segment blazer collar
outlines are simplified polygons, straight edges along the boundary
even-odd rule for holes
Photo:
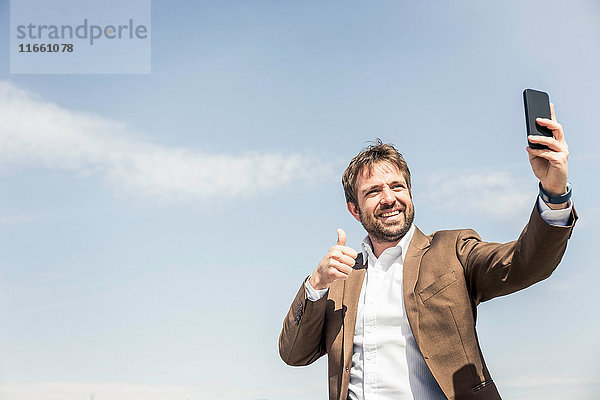
[[[403,274],[403,289],[405,293],[413,293],[416,283],[420,266],[420,262],[424,253],[430,247],[430,240],[415,225],[415,230],[404,259]],[[344,298],[343,302],[353,311],[357,309],[358,300],[364,279],[367,266],[367,257],[365,257],[363,252],[360,252],[353,267],[354,271],[347,279],[344,284]]]
[[[343,362],[345,363],[352,358],[354,335],[358,307],[358,303],[366,272],[367,264],[367,260],[363,258],[363,254],[359,253],[356,259],[353,271],[344,282],[343,287],[343,297],[342,301],[344,310],[343,337],[342,349],[343,351]]]
[[[415,232],[405,258],[403,268],[403,288],[405,308],[411,329],[417,343],[419,338],[417,305],[415,289],[419,274],[419,270],[421,266],[421,262],[424,254],[430,245],[430,240],[417,228]]]
[[[414,294],[414,291],[419,274],[419,271],[423,255],[430,245],[430,241],[428,237],[423,234],[417,227],[414,234],[414,235],[410,244],[404,261],[403,272],[403,288],[405,295],[405,299],[407,294]]]
[[[402,254],[402,259],[403,261],[408,248],[416,230],[416,226],[413,224],[411,224],[410,228],[403,238],[399,241],[395,248],[400,247]],[[361,244],[362,251],[361,251],[363,262],[366,264],[368,261],[369,255],[374,256],[372,248],[373,248],[371,240],[368,234],[363,240]]]

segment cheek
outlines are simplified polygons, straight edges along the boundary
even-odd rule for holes
[[[408,208],[412,208],[413,207],[412,200],[410,196],[411,195],[405,194],[407,195],[402,195],[398,200]]]
[[[358,207],[351,204],[348,205],[348,209],[352,215],[356,220],[360,222],[361,220],[361,213],[364,213],[364,203],[359,201]]]
[[[374,198],[365,200],[362,206],[361,210],[364,212],[368,213],[372,213],[375,209],[377,207],[378,201],[377,199],[372,199]]]

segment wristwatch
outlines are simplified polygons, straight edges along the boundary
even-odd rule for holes
[[[539,194],[543,201],[550,204],[560,204],[565,203],[571,198],[572,194],[572,185],[567,181],[567,189],[566,193],[558,196],[552,196],[545,191],[542,186],[541,181],[539,184]]]

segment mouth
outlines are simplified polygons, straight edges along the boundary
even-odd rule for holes
[[[397,209],[396,210],[392,210],[381,213],[377,216],[380,219],[384,221],[393,221],[399,218],[401,213],[405,210]]]

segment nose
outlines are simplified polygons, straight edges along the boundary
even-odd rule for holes
[[[382,191],[381,198],[381,203],[384,204],[393,204],[395,201],[395,197],[393,191],[388,187],[384,187]]]

